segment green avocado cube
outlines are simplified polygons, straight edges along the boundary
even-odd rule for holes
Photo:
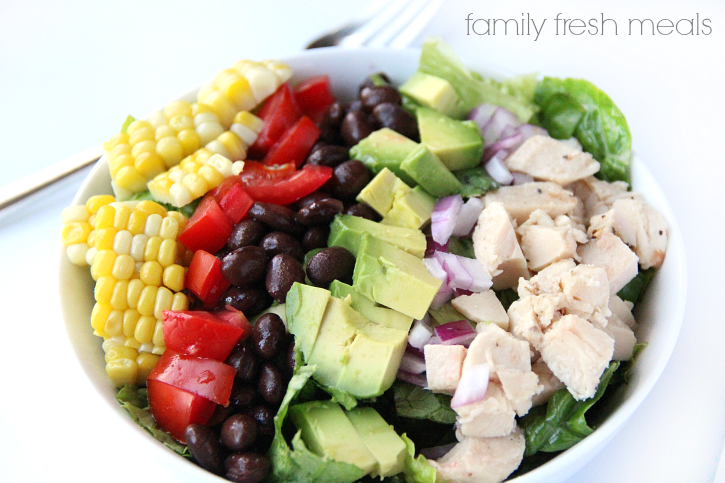
[[[334,280],[330,286],[330,291],[333,297],[344,299],[350,296],[350,306],[355,310],[371,321],[386,327],[393,328],[409,332],[414,318],[391,309],[378,305],[374,302],[356,291],[353,287],[338,280]]]
[[[383,224],[404,227],[414,229],[419,229],[425,225],[430,221],[432,212],[437,200],[429,194],[419,185],[400,196],[395,199],[391,208],[384,217],[381,222]]]
[[[350,158],[359,160],[375,173],[379,173],[386,167],[395,174],[405,183],[410,186],[416,185],[414,179],[401,169],[401,164],[419,144],[389,128],[383,128],[372,133],[350,149]]]
[[[287,293],[285,307],[288,331],[295,336],[296,345],[302,353],[304,361],[308,361],[314,347],[326,308],[331,296],[328,290],[295,282]]]
[[[355,199],[359,202],[366,203],[382,216],[385,217],[392,207],[395,199],[410,191],[412,189],[387,168],[383,168],[361,191]]]
[[[432,109],[420,107],[416,113],[422,143],[444,163],[449,170],[454,171],[475,167],[481,163],[483,152],[483,141],[479,127],[472,121],[458,121]]]
[[[396,475],[404,471],[404,465],[407,453],[407,449],[405,443],[392,426],[387,423],[373,407],[360,407],[346,413],[348,418],[358,433],[364,444],[377,460],[376,467],[370,475],[377,477],[384,477]]]
[[[364,233],[361,240],[353,275],[353,288],[366,297],[382,305],[417,319],[423,319],[442,282],[430,274],[420,258],[410,254],[391,244]]]
[[[290,419],[301,433],[302,439],[310,451],[320,456],[355,465],[367,474],[377,469],[379,465],[375,457],[370,451],[350,420],[342,409],[337,403],[330,401],[311,401],[290,407],[289,412]]]
[[[427,192],[436,197],[441,197],[451,195],[460,192],[462,185],[455,176],[438,157],[423,145],[419,145],[415,150],[411,152],[400,165],[401,169],[418,184],[424,188]]]
[[[400,92],[410,97],[421,105],[438,111],[452,118],[460,119],[466,115],[468,110],[451,84],[446,80],[436,76],[417,71],[399,88]]]
[[[388,242],[413,255],[420,258],[424,257],[426,246],[426,239],[421,230],[383,224],[352,215],[337,215],[330,226],[330,234],[328,238],[328,246],[340,246],[345,248],[355,255],[357,255],[362,236],[366,233],[379,239]]]

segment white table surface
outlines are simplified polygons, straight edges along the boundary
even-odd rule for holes
[[[682,230],[687,253],[689,286],[685,319],[678,343],[661,379],[623,430],[592,462],[570,479],[570,483],[713,482],[725,435],[725,324],[721,309],[723,284],[720,276],[725,200],[722,187],[725,157],[717,148],[725,132],[725,3],[721,1],[659,2],[486,2],[451,0],[426,32],[446,37],[463,57],[476,58],[512,72],[538,71],[546,75],[582,77],[591,80],[609,94],[627,116],[636,149],[670,199]],[[251,2],[195,1],[52,2],[47,0],[0,3],[0,186],[111,137],[128,113],[141,116],[242,58],[272,58],[293,54],[319,33],[353,16],[362,2],[348,0]],[[58,309],[56,265],[59,251],[60,212],[71,200],[83,177],[83,172],[0,214],[0,294],[5,308],[0,331],[0,480],[4,482],[50,481],[71,476],[76,482],[181,481],[150,455],[134,452],[134,439],[118,423],[106,418],[107,410],[84,377],[73,356]],[[628,18],[711,18],[712,35],[684,36],[557,36],[545,30],[536,42],[532,37],[466,35],[465,18],[521,18],[522,13],[550,21],[559,12],[570,18],[613,17],[624,30]]]

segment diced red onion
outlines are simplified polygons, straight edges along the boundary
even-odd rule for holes
[[[424,352],[422,348],[418,348],[411,346],[409,342],[406,348],[406,352],[408,352],[417,356],[421,358],[424,358]]]
[[[421,449],[420,452],[424,457],[430,460],[436,460],[444,456],[451,451],[454,446],[459,443],[455,442],[449,444],[426,448]]]
[[[535,181],[534,177],[528,174],[524,173],[516,172],[512,172],[513,180],[513,185],[519,185]]]
[[[426,244],[425,257],[430,257],[436,251],[448,252],[448,242],[442,245],[433,240],[432,236],[426,236]]]
[[[445,345],[461,345],[468,346],[477,335],[476,331],[467,320],[461,320],[457,321],[451,322],[435,327],[435,334],[441,339],[441,343]]]
[[[483,202],[480,198],[472,197],[465,202],[460,209],[458,215],[452,234],[458,237],[464,237],[469,235],[477,222],[484,206]],[[439,250],[447,252],[449,250]]]
[[[423,262],[431,275],[442,281],[442,283],[436,295],[431,303],[431,308],[436,309],[440,308],[444,304],[452,297],[453,291],[448,282],[448,274],[442,265],[440,259],[435,257],[436,253],[445,253],[436,251],[431,258],[423,258]]]
[[[433,335],[426,344],[427,345],[441,344],[442,343],[440,339],[437,335]]]
[[[473,292],[478,292],[488,290],[492,283],[490,274],[477,260],[441,252],[436,252],[433,257],[438,260],[445,271],[448,278],[447,284],[452,290],[460,289],[469,290]]]
[[[501,185],[510,185],[513,181],[513,177],[503,161],[509,155],[508,151],[501,150],[486,163],[484,167],[491,177]]]
[[[430,304],[430,308],[434,309],[438,309],[441,307],[453,297],[455,293],[455,291],[449,287],[447,283],[444,282]]]
[[[426,365],[424,359],[408,352],[404,352],[403,356],[398,370],[412,374],[421,374],[426,371]]]
[[[483,160],[485,163],[495,156],[500,151],[504,150],[510,153],[516,150],[523,142],[523,134],[516,132],[508,137],[502,137],[497,141],[484,149]]]
[[[398,370],[396,377],[401,380],[425,388],[427,385],[427,377],[422,374],[412,374],[406,371]]]
[[[484,146],[488,146],[496,142],[500,138],[502,133],[506,128],[508,126],[518,127],[522,124],[519,118],[513,113],[502,107],[498,107],[494,113],[490,121],[482,131],[484,142]]]
[[[491,120],[498,106],[490,104],[485,103],[473,108],[469,114],[468,119],[474,121],[479,127],[483,131]]]
[[[534,136],[537,135],[549,136],[548,131],[542,127],[531,124],[521,124],[516,130],[523,136],[522,143]]]
[[[463,204],[463,200],[461,195],[452,195],[440,199],[436,204],[431,214],[431,232],[433,240],[437,243],[442,245],[447,243],[453,231],[460,208]]]
[[[417,349],[421,350],[433,335],[433,330],[424,319],[422,320],[416,320],[408,336],[408,344]]]
[[[456,297],[464,296],[469,296],[475,293],[469,290],[460,289],[456,289],[454,292],[453,296]]]
[[[489,379],[489,364],[483,363],[467,367],[463,372],[457,388],[451,401],[451,408],[456,408],[475,403],[484,399],[486,395]]]
[[[459,260],[464,267],[472,276],[473,282],[469,288],[463,290],[469,290],[472,292],[482,292],[491,288],[492,284],[492,278],[490,274],[478,260],[465,257],[459,257]]]

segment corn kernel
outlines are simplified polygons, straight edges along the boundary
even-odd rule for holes
[[[210,142],[214,140],[220,136],[225,130],[223,126],[218,122],[214,122],[208,121],[200,123],[196,123],[196,117],[195,119],[196,127],[195,129],[200,138],[200,143],[205,146]],[[198,115],[197,118],[201,116],[207,116],[207,113],[202,115]]]
[[[112,294],[109,300],[111,307],[115,310],[119,310],[124,311],[128,308],[128,304],[127,295],[129,282],[126,280],[119,280],[114,285]]]
[[[165,239],[161,243],[157,257],[158,262],[163,269],[175,263],[178,254],[178,250],[176,241],[172,239]]]
[[[123,358],[115,359],[106,364],[106,371],[110,379],[117,387],[121,387],[125,385],[133,385],[137,384],[139,371],[137,362],[134,360]]]
[[[174,292],[180,292],[184,287],[185,269],[181,266],[176,264],[172,264],[163,269],[163,284]]]
[[[135,209],[144,213],[148,216],[153,214],[157,214],[162,217],[166,216],[167,214],[166,210],[159,204],[153,201],[149,200],[143,200],[137,204]]]
[[[224,145],[226,149],[230,154],[229,158],[232,162],[246,158],[246,145],[236,134],[230,131],[227,131],[218,137],[217,141]]]
[[[115,344],[115,345],[105,352],[104,358],[106,363],[110,362],[112,360],[122,358],[131,359],[135,359],[139,356],[138,351],[132,348],[126,347],[122,345]]]
[[[152,139],[149,139],[141,141],[132,147],[131,154],[135,159],[141,154],[147,152],[156,152],[156,141]]]
[[[135,260],[129,255],[121,254],[116,257],[112,270],[112,275],[118,280],[126,280],[130,279],[134,271],[135,267]]]
[[[66,246],[78,243],[85,243],[89,234],[91,231],[90,225],[84,221],[79,221],[67,224],[62,228],[61,239],[62,243]]]
[[[160,286],[162,282],[163,270],[162,266],[156,261],[149,261],[144,263],[140,271],[140,279],[144,284],[149,285]]]
[[[102,348],[104,352],[104,354],[109,352],[112,349],[116,347],[120,347],[124,345],[122,345],[122,339],[119,343],[119,337],[113,337],[115,338],[110,338],[103,341],[102,346]]]
[[[117,172],[115,180],[120,187],[133,193],[144,191],[146,187],[147,179],[141,175],[137,169],[133,166],[125,166]]]
[[[124,341],[124,346],[133,348],[137,350],[141,348],[141,343],[137,341],[134,337],[126,337]]]
[[[164,161],[167,168],[170,168],[180,163],[184,155],[184,149],[181,143],[177,137],[167,137],[158,141],[156,145],[156,152]]]
[[[141,292],[136,308],[142,316],[152,316],[154,313],[155,300],[158,292],[158,287],[154,286],[145,286]]]
[[[192,114],[191,114],[194,119],[196,124],[196,117],[198,114],[213,113],[213,111],[211,107],[203,103],[197,102],[192,105]],[[213,84],[208,84],[208,89],[206,90],[214,89]],[[200,93],[205,89],[203,85],[199,91]]]
[[[130,231],[122,230],[117,232],[113,240],[112,247],[113,251],[120,255],[123,254],[129,255],[131,251],[133,236]]]
[[[116,281],[113,277],[108,276],[104,276],[99,278],[94,287],[94,300],[99,303],[106,304],[110,304],[112,297]]]
[[[122,168],[134,166],[134,157],[130,154],[122,154],[116,157],[109,160],[109,168],[111,175],[114,179],[117,177],[118,173]]]
[[[224,95],[234,102],[238,110],[248,110],[253,109],[256,105],[256,100],[253,95],[251,89],[247,80],[232,69],[228,69],[229,74],[219,79],[218,87]]]
[[[232,175],[232,161],[222,155],[215,154],[206,161],[206,165],[213,168],[221,174],[224,178],[228,177]]]
[[[66,252],[69,261],[75,265],[82,266],[89,266],[86,260],[86,256],[89,249],[88,244],[84,243],[78,243],[67,247]]]
[[[132,239],[131,248],[129,253],[136,262],[144,262],[144,254],[146,245],[148,241],[148,237],[142,233],[135,235]]]
[[[157,347],[165,347],[165,344],[163,336],[163,324],[161,320],[158,320],[156,323],[152,339],[152,343]],[[158,353],[155,350],[154,353]]]
[[[166,350],[166,347],[164,346],[154,346],[154,347],[151,352],[153,353],[151,354],[155,354],[160,356],[164,354]]]
[[[128,144],[128,134],[120,132],[111,137],[104,145],[104,149],[110,150],[119,145]]]
[[[86,253],[85,258],[86,264],[90,266],[92,266],[93,263],[95,259],[95,257],[97,253],[97,249],[94,247],[90,247]]]
[[[128,144],[133,147],[142,142],[155,139],[155,131],[153,127],[149,125],[149,126],[138,129],[129,135]]]
[[[116,234],[117,236],[117,229],[110,227],[95,230],[94,245],[97,250],[113,250]]]
[[[103,331],[107,320],[112,311],[111,306],[106,304],[96,303],[92,309],[91,320],[91,327],[97,331],[105,334]]]
[[[98,280],[100,277],[112,275],[115,262],[117,255],[111,250],[101,250],[97,252],[91,267],[91,274],[94,280]]]
[[[129,281],[127,296],[127,300],[129,308],[136,309],[142,291],[145,285],[138,279],[133,279]]]
[[[138,367],[138,379],[137,384],[141,385],[145,385],[148,377],[153,370],[155,366],[160,358],[159,355],[152,354],[149,352],[141,352],[136,359]]]
[[[263,126],[264,121],[260,118],[247,110],[239,111],[235,116],[234,123],[236,124],[240,124],[252,130],[255,134],[260,132]]]
[[[189,304],[188,297],[183,292],[174,293],[171,310],[178,311],[183,311],[188,310]]]
[[[134,337],[140,344],[151,342],[153,335],[156,323],[156,319],[152,316],[142,316],[137,323],[135,328]]]
[[[151,124],[146,121],[142,120],[133,120],[127,127],[126,131],[129,136],[135,132],[136,130],[148,127],[151,127]]]
[[[134,236],[143,233],[145,226],[147,214],[135,208],[129,217],[127,228]]]
[[[104,328],[104,332],[110,337],[121,335],[123,331],[123,311],[117,310],[112,310],[107,319]]]
[[[155,134],[155,139],[157,142],[161,139],[168,137],[176,137],[178,133],[176,129],[170,125],[166,124],[167,125],[161,125],[156,127]]]
[[[154,346],[152,343],[148,342],[149,343],[142,343],[138,349],[139,353],[152,353]]]
[[[183,230],[184,227],[187,221],[186,217],[180,212],[178,211],[169,211],[168,213],[168,217],[173,219],[177,221],[179,231]]]
[[[165,171],[167,167],[163,158],[154,152],[146,152],[140,154],[135,160],[134,165],[138,172],[147,179],[151,179],[155,176]]]
[[[193,128],[181,130],[177,136],[177,138],[181,145],[184,155],[187,156],[191,154],[197,150],[201,147],[201,140],[197,132]]]
[[[167,104],[164,108],[164,114],[170,119],[176,116],[183,115],[191,115],[192,111],[191,103],[181,100],[176,100]]]
[[[122,155],[131,155],[131,146],[126,143],[123,144],[119,144],[115,146],[109,151],[107,155],[109,160],[114,160],[118,157]]]
[[[113,228],[114,224],[115,217],[116,211],[114,207],[109,204],[100,207],[96,215],[94,228],[97,230],[105,228]]]
[[[175,240],[178,234],[179,230],[179,224],[177,220],[170,216],[166,216],[168,217],[163,218],[159,232],[159,236],[160,236],[164,239],[170,239]]]
[[[136,310],[130,308],[124,311],[123,330],[123,335],[127,337],[132,337],[135,331],[136,324],[142,315]]]
[[[75,222],[87,222],[90,215],[90,213],[85,205],[77,205],[64,208],[61,214],[61,220],[63,224],[67,224]]]
[[[147,117],[147,121],[151,126],[157,129],[161,126],[166,125],[170,122],[168,118],[162,111],[156,111]]]
[[[95,244],[96,230],[92,229],[90,233],[88,235],[86,243],[88,244],[89,248],[94,246]]]
[[[161,285],[158,289],[156,298],[155,300],[154,315],[157,319],[162,320],[163,318],[163,311],[167,310],[171,310],[172,305],[173,301],[173,293],[167,288]]]
[[[181,183],[174,183],[170,189],[170,197],[171,203],[175,206],[179,207],[184,206],[193,201],[194,197],[189,189]]]
[[[111,195],[96,195],[89,198],[86,203],[87,208],[91,214],[96,214],[101,206],[107,205],[113,202],[115,202],[115,198]]]
[[[183,181],[183,185],[191,192],[192,198],[196,198],[204,195],[210,189],[209,185],[204,178],[195,173],[191,173],[184,177]]]
[[[210,91],[209,91],[203,99],[200,98],[199,101],[204,103],[210,105],[218,116],[222,125],[227,127],[230,126],[237,111],[237,106],[220,91],[215,89]]]
[[[146,244],[144,252],[144,261],[153,261],[157,260],[158,255],[160,246],[163,240],[158,236],[154,236],[149,238]]]

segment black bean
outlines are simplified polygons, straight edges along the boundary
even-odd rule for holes
[[[277,254],[268,264],[266,280],[266,287],[268,294],[280,303],[285,303],[287,293],[294,282],[305,283],[305,273],[300,262],[290,255],[284,254]]]
[[[267,477],[271,469],[271,465],[268,457],[264,455],[255,453],[233,453],[227,457],[224,463],[226,470],[225,478],[237,483],[259,483]]]
[[[358,111],[362,110],[362,104],[359,98],[354,100],[347,106],[347,109],[348,113],[354,111]]]
[[[368,112],[372,111],[377,105],[384,103],[388,103],[396,105],[400,105],[402,101],[401,97],[396,88],[390,85],[386,85],[384,86],[379,86],[365,87],[361,90],[359,95],[363,109]]]
[[[246,382],[242,382],[239,378],[235,378],[230,397],[230,400],[236,410],[240,410],[247,408],[257,403],[259,395],[255,386]],[[255,371],[254,370],[256,376],[256,369]]]
[[[325,185],[326,189],[329,189],[334,197],[350,201],[354,200],[359,193],[369,182],[373,178],[367,167],[361,161],[355,160],[350,160],[341,164],[334,169],[333,174],[329,181]]]
[[[307,252],[316,248],[322,248],[326,247],[330,232],[329,226],[325,225],[317,225],[309,228],[302,237],[302,246],[304,251]]]
[[[346,147],[333,145],[325,145],[315,150],[307,157],[306,164],[320,165],[334,167],[349,159],[349,151]]]
[[[279,315],[272,313],[268,313],[261,316],[254,325],[252,332],[252,339],[254,343],[254,347],[259,355],[265,359],[272,359],[281,351],[286,340],[286,330],[285,325]]]
[[[256,246],[244,246],[233,251],[223,258],[221,265],[221,270],[224,277],[233,285],[240,287],[251,287],[264,278],[268,261],[268,255],[264,249]]]
[[[293,210],[298,210],[314,202],[331,197],[330,194],[323,191],[316,191],[300,199],[296,202],[291,205]]]
[[[251,245],[257,245],[267,231],[264,225],[258,221],[248,218],[236,224],[227,242],[227,246],[229,250],[234,250],[241,247]]]
[[[382,126],[393,130],[414,141],[418,142],[420,138],[416,119],[412,114],[400,106],[390,103],[383,103],[376,106],[373,110],[373,116],[378,123]]]
[[[252,416],[247,414],[234,414],[225,420],[220,431],[220,438],[222,443],[231,451],[243,451],[251,447],[254,443],[257,437],[257,426],[256,422]]]
[[[295,218],[297,222],[305,226],[320,225],[328,225],[338,213],[342,212],[344,208],[343,203],[339,200],[332,198],[326,198],[321,200],[315,201],[302,208],[296,213]]]
[[[247,317],[253,317],[267,308],[271,305],[272,301],[266,290],[260,288],[255,286],[246,288],[232,287],[225,292],[220,301],[219,305],[222,307],[226,305],[230,305],[238,310],[242,311]]]
[[[285,253],[290,255],[299,260],[303,259],[304,252],[301,244],[299,240],[287,233],[279,231],[273,231],[275,232],[268,233],[261,241],[259,245],[266,253],[269,258],[271,258],[280,253]]]
[[[236,344],[231,353],[224,362],[236,370],[236,377],[245,382],[253,382],[257,375],[260,363],[261,362],[252,346],[252,342],[249,338]]]
[[[328,108],[319,125],[319,126],[321,132],[317,142],[322,142],[330,144],[342,144],[343,141],[339,131],[342,120],[346,113],[345,109],[340,103],[335,102]]]
[[[352,205],[345,210],[345,214],[361,217],[373,221],[380,221],[381,218],[379,214],[372,208],[369,205],[361,203],[357,203]]]
[[[340,130],[342,136],[346,144],[350,147],[355,145],[372,133],[376,128],[373,120],[369,118],[368,114],[360,110],[349,111],[343,120]]]
[[[247,413],[251,415],[256,421],[258,428],[258,435],[270,437],[273,437],[275,432],[274,422],[274,418],[276,411],[273,411],[269,406],[263,405],[258,405],[250,409]]]
[[[264,361],[261,367],[258,382],[258,389],[260,394],[265,401],[270,404],[275,405],[279,404],[283,399],[286,389],[285,379],[279,368],[272,362]]]
[[[231,415],[234,411],[234,407],[231,403],[229,406],[216,405],[215,409],[210,418],[206,421],[206,426],[213,427],[219,425]],[[234,397],[234,386],[232,392],[230,399]],[[237,382],[235,378],[235,387]]]
[[[322,250],[310,258],[307,267],[307,275],[311,282],[320,287],[328,287],[332,281],[336,279],[348,284],[352,284],[352,279],[355,263],[355,256],[345,248],[341,247],[330,247]]]
[[[225,455],[216,431],[209,427],[198,424],[191,424],[186,427],[184,434],[185,440],[190,452],[198,464],[205,469],[216,474],[224,474],[224,459]]]
[[[275,230],[283,231],[295,235],[300,235],[304,232],[304,228],[295,221],[295,214],[290,208],[272,203],[267,203],[255,202],[248,212],[248,216],[253,219],[261,222]]]

